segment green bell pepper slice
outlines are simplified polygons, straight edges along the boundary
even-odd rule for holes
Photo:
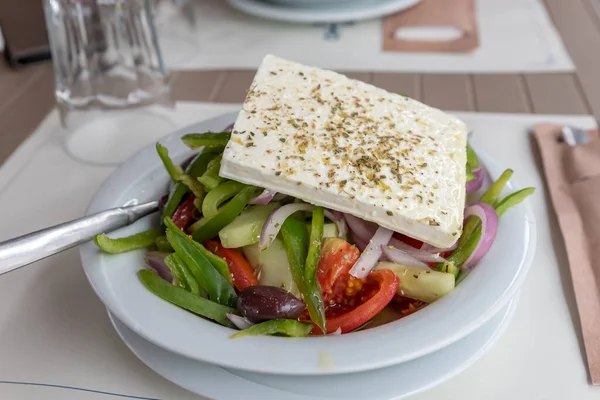
[[[200,286],[205,290],[211,300],[223,305],[235,307],[237,296],[232,285],[217,269],[203,253],[203,251],[199,248],[200,244],[195,242],[182,231],[167,217],[164,222],[166,227],[167,239],[177,254],[185,263]]]
[[[510,208],[520,203],[535,192],[535,188],[529,187],[520,190],[509,195],[497,203],[495,207],[498,217],[500,217]]]
[[[180,287],[184,288],[191,293],[197,295],[201,295],[201,289],[198,283],[192,274],[183,261],[176,253],[173,253],[168,255],[165,259],[165,263],[170,270],[177,279]]]
[[[217,236],[220,230],[233,221],[244,209],[254,195],[257,188],[252,186],[246,186],[226,204],[219,209],[217,214],[210,218],[203,218],[192,225],[189,229],[192,234],[195,241],[202,243]]]
[[[472,148],[468,142],[466,148],[467,160],[467,164],[470,168],[472,170],[479,168],[479,161],[477,156],[475,152]]]
[[[186,185],[178,181],[177,183],[173,184],[167,201],[163,209],[161,222],[166,217],[172,217],[175,211],[181,202],[183,198],[190,190]],[[214,158],[215,153],[210,151],[204,151],[197,155],[186,170],[186,175],[190,176],[193,179],[195,179],[204,173],[210,160]]]
[[[226,316],[227,313],[236,313],[235,309],[219,304],[191,293],[179,287],[170,284],[153,271],[145,270],[138,270],[138,277],[144,286],[151,292],[162,299],[182,308],[231,328],[235,327]]]
[[[200,199],[204,197],[204,187],[193,177],[184,172],[180,166],[174,164],[169,155],[168,149],[157,142],[156,147],[157,151],[173,183],[180,183],[186,186],[196,197]],[[192,163],[198,158],[197,156]]]
[[[441,267],[437,268],[438,271],[452,274],[456,277],[459,273],[460,272],[460,268],[451,261],[446,260],[448,261],[443,262]]]
[[[222,203],[231,198],[241,191],[247,185],[234,181],[228,181],[223,183],[222,183],[209,192],[206,196],[202,205],[202,213],[204,218],[211,218],[218,214],[218,208]]]
[[[207,167],[205,172],[197,180],[204,186],[207,191],[211,191],[220,185],[223,180],[223,178],[219,176],[220,167],[221,167],[222,154],[219,154],[210,161]]]
[[[314,313],[315,317],[320,319],[314,322],[325,332],[325,327],[326,323],[325,316],[325,308],[323,302],[321,288],[316,278],[316,274],[320,257],[323,241],[324,219],[324,211],[323,207],[317,207],[313,210],[312,217],[308,253],[305,265],[305,278],[308,291],[311,297],[311,302],[318,311]]]
[[[308,231],[304,222],[293,217],[288,217],[281,227],[281,233],[290,266],[291,275],[307,306],[312,321],[320,327],[322,332],[326,332],[325,325],[325,314],[321,294],[320,287],[316,282],[310,287],[305,277],[305,264],[307,260],[309,245],[309,236]]]
[[[480,202],[482,202],[494,206],[506,185],[513,173],[513,169],[506,169],[500,176],[481,197]]]
[[[156,147],[157,152],[165,167],[173,183],[179,182],[178,181],[179,176],[184,173],[183,169],[179,165],[175,165],[171,159],[169,155],[168,149],[164,146],[157,142]]]
[[[229,267],[226,261],[222,258],[213,253],[207,249],[201,244],[194,241],[194,244],[198,249],[210,262],[215,268],[229,283],[233,285],[233,281]]]
[[[324,211],[323,207],[315,207],[312,213],[312,219],[311,223],[309,245],[305,268],[305,278],[310,287],[310,285],[314,284],[322,246],[324,225]]]
[[[173,252],[173,249],[167,239],[166,236],[162,235],[156,238],[155,242],[155,246],[156,246],[158,251],[169,253]]]
[[[468,182],[476,178],[476,177],[471,168],[468,164],[466,167],[466,181]]]
[[[173,252],[165,257],[164,262],[173,276],[174,280],[173,284],[184,289],[190,291],[186,280],[184,276],[183,277],[183,272],[178,263],[181,260],[174,261],[174,257],[178,257]]]
[[[231,134],[230,132],[208,132],[204,133],[192,133],[184,135],[181,139],[185,145],[192,149],[196,149],[201,147],[210,148],[221,149],[225,147],[230,138]]]
[[[184,185],[193,193],[196,198],[196,201],[201,205],[205,194],[204,186],[199,183],[196,179],[186,174],[180,174],[178,181]]]
[[[310,333],[312,329],[311,325],[300,322],[296,320],[286,319],[279,319],[275,320],[271,320],[259,323],[234,334],[229,338],[233,339],[248,336],[282,335],[290,337],[307,337]]]
[[[165,217],[172,217],[184,197],[189,191],[187,187],[181,183],[176,183],[178,184],[173,185],[171,190],[167,201],[163,209],[162,217],[163,221]]]
[[[462,244],[459,241],[459,245],[455,251],[447,258],[447,262],[451,263],[456,267],[449,271],[444,271],[445,263],[441,263],[436,266],[436,269],[445,272],[452,272],[457,277],[461,269],[459,268],[466,261],[475,249],[481,237],[481,228],[480,223],[471,234],[466,237]],[[498,217],[502,216],[508,209],[519,204],[529,196],[534,193],[535,188],[529,187],[510,194],[496,204],[495,209]],[[480,222],[478,218],[476,222]]]
[[[93,242],[103,251],[107,253],[116,254],[127,252],[138,249],[149,247],[155,245],[156,238],[163,234],[161,230],[155,229],[142,232],[126,237],[112,239],[105,234],[96,235]]]

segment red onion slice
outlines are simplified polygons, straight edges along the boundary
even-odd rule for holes
[[[325,210],[325,216],[329,219],[336,224],[338,231],[338,237],[344,238],[347,234],[348,230],[345,219],[343,213],[337,212],[338,211]]]
[[[413,267],[418,268],[425,269],[429,270],[431,268],[428,265],[414,257],[410,254],[402,250],[396,248],[392,246],[384,245],[382,247],[383,254],[392,262],[403,265],[409,267]]]
[[[273,211],[268,217],[262,229],[259,242],[259,247],[261,250],[270,246],[277,236],[280,230],[282,225],[289,216],[299,211],[311,211],[315,208],[313,205],[302,203],[291,203],[283,206]]]
[[[245,318],[234,314],[228,313],[226,313],[226,316],[238,329],[243,330],[248,328],[254,325],[254,324]]]
[[[475,192],[481,188],[483,184],[484,178],[483,170],[480,168],[478,168],[472,171],[475,176],[475,178],[467,182],[466,183],[466,194],[470,194]]]
[[[276,194],[276,192],[272,192],[266,189],[264,189],[262,193],[253,198],[249,201],[249,204],[259,204],[264,205],[269,203],[273,199]]]
[[[452,251],[456,249],[458,244],[458,239],[453,245],[447,248],[440,248],[427,244],[423,244],[423,245],[420,250],[425,252],[432,253],[444,253],[450,251]]]
[[[424,251],[422,249],[418,249],[400,240],[393,237],[389,240],[389,245],[393,246],[406,252],[420,252]]]
[[[374,235],[377,229],[377,225],[373,223],[363,220],[350,214],[344,214],[344,217],[352,233],[354,239],[360,239],[365,242],[368,242]]]
[[[361,238],[353,236],[353,240],[357,248],[362,252],[367,248],[369,242],[367,241],[363,241]]]
[[[349,214],[345,214],[344,216],[349,227],[354,241],[359,249],[364,250],[366,246],[366,244],[375,233],[377,229],[376,225]],[[445,260],[440,256],[435,254],[445,251],[428,245],[431,249],[424,250],[415,248],[393,237],[389,241],[389,245],[397,248],[411,255],[412,257],[424,262],[442,262]]]
[[[396,248],[416,259],[420,261],[427,262],[442,262],[446,260],[438,254],[433,253],[435,252],[426,251],[421,249],[417,249],[393,237],[389,242],[389,246]]]
[[[165,280],[171,283],[174,283],[174,277],[164,261],[168,253],[166,253],[155,251],[151,251],[146,254],[145,258],[145,262],[148,267],[156,272],[161,277]]]
[[[489,250],[495,238],[498,227],[498,217],[493,207],[485,203],[477,203],[466,208],[464,216],[465,220],[471,216],[475,216],[481,220],[481,236],[479,242],[473,252],[465,262],[463,268],[467,270],[473,268]]]
[[[379,260],[382,254],[382,245],[386,245],[391,238],[393,233],[391,230],[381,227],[379,227],[369,242],[367,247],[353,266],[349,273],[356,278],[365,278],[376,264]]]

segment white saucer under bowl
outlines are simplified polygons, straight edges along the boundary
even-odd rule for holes
[[[272,400],[365,400],[397,400],[433,387],[464,370],[485,354],[500,337],[512,319],[518,300],[518,295],[487,323],[463,339],[432,354],[401,364],[381,369],[358,373],[323,376],[290,376],[250,373],[221,367],[196,361],[174,354],[154,345],[140,337],[109,313],[112,322],[120,337],[135,355],[150,368],[166,379],[194,393],[216,400],[227,400],[241,398],[251,399]]]
[[[416,5],[421,0],[382,0],[337,2],[329,1],[318,4],[314,1],[276,1],[269,2],[262,0],[228,0],[230,5],[238,10],[251,15],[264,18],[288,22],[303,23],[341,23],[376,18],[401,11]]]

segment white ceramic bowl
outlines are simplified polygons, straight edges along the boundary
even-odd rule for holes
[[[535,223],[527,201],[504,214],[502,218],[496,240],[490,251],[468,277],[453,292],[422,310],[400,320],[372,329],[339,336],[299,338],[269,337],[250,337],[232,340],[228,337],[235,331],[199,317],[162,300],[151,293],[138,281],[136,272],[144,267],[143,250],[117,255],[102,254],[91,242],[81,246],[81,256],[85,272],[97,295],[114,315],[131,329],[149,341],[172,352],[194,359],[227,367],[263,373],[302,375],[348,373],[384,367],[414,359],[442,348],[469,334],[496,314],[513,296],[522,284],[533,257],[535,244]],[[87,210],[87,214],[113,207],[157,199],[167,192],[168,177],[153,147],[149,146],[124,163],[109,177],[96,194]],[[237,114],[232,113],[187,127],[166,137],[161,143],[168,147],[176,162],[181,162],[192,153],[178,140],[183,134],[191,132],[218,131],[233,122]],[[159,220],[156,216],[141,220],[133,225],[113,233],[112,236],[126,236],[156,226]],[[481,160],[493,177],[497,177],[504,169],[485,152],[478,151]],[[516,187],[512,180],[508,186],[511,192]]]
[[[266,400],[399,400],[431,388],[455,376],[470,366],[488,351],[502,335],[513,318],[517,306],[518,298],[514,298],[488,322],[466,337],[436,352],[412,361],[380,369],[349,374],[318,376],[305,376],[261,374],[217,367],[212,365],[188,359],[168,352],[139,337],[110,314],[111,321],[118,334],[133,353],[150,368],[166,379],[194,393],[213,399],[227,400],[240,398],[240,393],[244,393],[244,398]]]

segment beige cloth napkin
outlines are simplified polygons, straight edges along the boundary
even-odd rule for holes
[[[385,17],[383,24],[383,51],[414,52],[470,52],[479,46],[478,32],[475,11],[475,0],[422,0],[422,2],[410,9]],[[410,40],[397,37],[397,30],[403,28],[456,28],[461,32],[461,36],[452,40]]]
[[[591,380],[594,385],[600,385],[600,139],[597,131],[590,131],[591,141],[583,145],[570,146],[562,141],[561,126],[553,124],[541,124],[534,127],[533,133],[540,150],[546,181],[565,244],[577,303]]]

